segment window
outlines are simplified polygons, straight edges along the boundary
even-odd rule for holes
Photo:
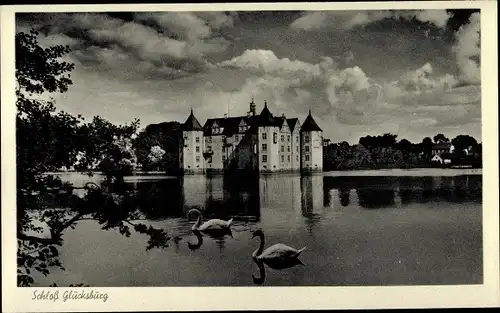
[[[299,146],[296,146],[296,152],[299,152]]]
[[[196,152],[200,152],[200,147],[198,146],[196,146]]]
[[[198,156],[196,156],[196,162],[199,163],[200,161],[200,157]]]
[[[212,151],[212,146],[211,145],[207,145],[207,151],[210,152]]]
[[[287,161],[290,162],[290,155],[287,156]]]
[[[299,140],[299,136],[294,137],[296,138],[296,141],[298,144]]]
[[[263,140],[267,140],[267,133],[262,133],[262,138]]]
[[[284,152],[284,146],[282,144],[281,148],[281,152]]]
[[[305,155],[305,161],[309,161],[309,155]]]
[[[305,146],[305,152],[309,152],[310,150],[309,149],[310,147],[309,146]]]
[[[284,162],[284,155],[282,155],[281,158],[281,162]]]
[[[262,162],[267,162],[267,155],[262,155]]]
[[[212,141],[212,139],[209,135],[207,138],[206,136],[206,141],[207,143],[211,143]]]
[[[287,148],[287,152],[290,152],[290,146],[288,144]]]
[[[196,143],[199,143],[200,141],[200,137],[196,137]]]
[[[299,161],[299,157],[300,156],[296,155],[296,161]]]
[[[224,155],[222,155],[222,162],[225,162],[226,158],[226,156]]]
[[[262,144],[262,150],[263,152],[267,151],[267,144]]]
[[[290,141],[290,135],[287,135],[287,141]]]
[[[277,133],[275,133],[277,132],[273,133],[273,143],[276,144],[277,142]]]
[[[281,135],[281,140],[283,143],[284,139],[284,135]]]
[[[306,135],[304,138],[305,143],[309,143],[310,139],[309,136]]]

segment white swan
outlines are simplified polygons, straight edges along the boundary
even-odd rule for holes
[[[192,227],[193,232],[194,231],[206,232],[215,231],[230,231],[230,227],[233,221],[232,217],[229,221],[225,221],[220,219],[213,219],[209,220],[202,224],[203,217],[201,212],[196,209],[192,209],[188,212],[188,216],[193,213],[197,213],[198,214],[198,218],[196,222]]]
[[[260,260],[268,264],[275,265],[277,267],[289,267],[290,263],[301,264],[303,263],[298,260],[299,255],[307,248],[305,246],[299,250],[293,248],[281,243],[276,244],[269,247],[263,251],[265,242],[264,234],[262,230],[258,228],[253,234],[252,238],[260,237],[260,245],[258,249],[254,251],[252,255],[254,259]]]

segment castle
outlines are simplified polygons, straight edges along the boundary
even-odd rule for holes
[[[179,153],[179,165],[185,173],[201,173],[218,172],[230,170],[245,170],[263,172],[288,171],[322,171],[323,165],[323,143],[322,130],[314,120],[310,112],[302,125],[297,118],[286,118],[284,114],[277,118],[268,110],[266,101],[260,114],[256,115],[256,106],[252,98],[249,111],[246,116],[214,118],[208,119],[203,127],[195,117],[192,108],[189,116],[183,125]]]

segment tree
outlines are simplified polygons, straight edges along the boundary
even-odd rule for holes
[[[434,142],[437,143],[440,141],[442,141],[448,143],[450,140],[441,133],[437,134],[437,135],[433,137]]]
[[[178,122],[165,122],[157,124],[150,124],[142,131],[138,135],[133,144],[139,161],[145,171],[158,167],[162,170],[168,171],[180,168],[179,167],[179,157],[182,132],[181,131],[181,124]],[[161,160],[155,164],[148,158],[153,146],[157,146],[164,150],[164,154]]]
[[[432,151],[433,143],[430,137],[425,137],[422,141],[422,151],[427,160],[430,160]]]
[[[467,135],[459,135],[454,138],[453,138],[451,142],[454,147],[454,154],[457,156],[462,156],[466,154],[465,150],[468,150],[470,146],[474,149],[476,148],[478,144],[476,139],[474,137]]]
[[[63,244],[63,234],[66,229],[73,228],[78,221],[91,218],[101,224],[103,229],[117,229],[126,236],[130,235],[130,229],[149,235],[148,248],[166,246],[169,237],[163,229],[158,229],[136,222],[143,219],[143,215],[137,209],[137,201],[135,193],[125,188],[108,188],[107,181],[101,186],[91,183],[80,189],[85,189],[85,195],[81,197],[74,194],[75,187],[46,172],[75,165],[82,170],[88,171],[96,162],[107,159],[112,161],[110,168],[112,176],[121,175],[124,168],[132,166],[133,154],[131,150],[130,135],[136,131],[138,121],[134,121],[131,125],[116,126],[98,117],[91,123],[84,124],[81,116],[76,117],[61,111],[57,112],[53,100],[41,100],[42,94],[67,91],[71,84],[70,73],[75,66],[60,59],[71,50],[66,46],[57,46],[42,48],[37,41],[37,32],[32,31],[28,34],[20,32],[15,36],[16,56],[16,104],[17,108],[16,121],[17,197],[17,268],[18,286],[30,286],[34,281],[32,274],[35,270],[47,276],[53,266],[64,269],[59,259],[58,247]],[[48,230],[49,236],[42,235],[43,230]]]
[[[157,165],[161,162],[165,155],[165,152],[160,146],[156,145],[152,147],[148,157],[149,162],[155,166],[159,166]]]
[[[403,151],[407,153],[409,153],[411,151],[413,144],[409,141],[407,139],[403,139],[398,142],[398,146],[399,150]]]

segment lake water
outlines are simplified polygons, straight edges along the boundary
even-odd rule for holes
[[[38,286],[47,286],[54,282],[61,286],[78,283],[101,287],[138,286],[252,286],[257,283],[266,286],[317,286],[479,284],[483,282],[482,249],[482,175],[427,176],[418,175],[400,176],[368,176],[358,175],[342,176],[324,173],[305,176],[294,174],[261,175],[255,178],[234,178],[194,176],[180,178],[153,176],[127,178],[131,188],[136,188],[148,201],[144,207],[150,223],[167,230],[172,239],[166,248],[146,250],[147,236],[133,232],[129,238],[114,230],[102,230],[95,221],[82,221],[64,233],[64,245],[60,248],[61,262],[67,271],[55,270],[47,277],[35,277]],[[299,258],[304,264],[281,270],[259,266],[250,257],[260,242],[258,238],[251,239],[251,230],[262,228],[266,237],[266,247],[275,243],[283,243],[296,248],[308,247]],[[191,230],[195,218],[187,219],[187,211],[196,207],[204,212],[205,218],[235,219],[232,235],[217,239],[205,236],[200,241]],[[89,177],[71,174],[62,177],[82,186]],[[198,248],[189,247],[188,242]],[[99,180],[98,176],[89,180]]]

